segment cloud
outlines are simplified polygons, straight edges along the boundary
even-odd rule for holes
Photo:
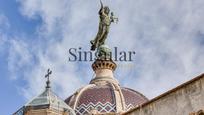
[[[200,0],[195,1],[187,0],[183,1],[173,0],[169,1],[165,0],[149,1],[151,0],[130,0],[126,1],[120,0],[112,2],[107,0],[104,2],[109,5],[111,9],[115,12],[115,15],[119,17],[119,24],[112,24],[107,44],[112,47],[117,46],[119,49],[129,51],[136,51],[136,56],[133,63],[129,63],[134,65],[130,67],[126,66],[119,66],[127,63],[118,63],[119,67],[115,73],[115,75],[120,82],[122,86],[130,87],[141,92],[150,98],[154,97],[198,75],[203,72],[202,68],[204,67],[204,51],[202,50],[204,42],[204,26],[202,22],[204,18],[203,14],[204,12],[204,1]],[[51,0],[47,1],[37,0],[18,0],[21,5],[20,9],[23,15],[32,19],[36,17],[42,17],[42,25],[37,29],[38,37],[31,42],[23,40],[21,41],[11,41],[11,55],[9,57],[11,65],[21,66],[23,68],[28,66],[31,70],[21,71],[27,84],[22,90],[25,97],[29,98],[39,93],[43,86],[45,81],[42,80],[47,68],[51,68],[53,71],[52,80],[54,88],[61,97],[65,98],[73,93],[78,88],[88,83],[92,76],[91,63],[86,62],[82,63],[78,62],[79,63],[68,62],[68,49],[74,47],[81,47],[85,50],[89,50],[90,45],[89,41],[94,38],[97,32],[98,20],[97,12],[100,7],[98,1],[70,0]],[[15,74],[19,75],[19,71]]]
[[[0,24],[1,30],[4,29],[8,28],[10,25],[8,19],[4,14],[0,12]]]
[[[21,72],[23,70],[21,69],[27,70],[23,68],[27,68],[25,67],[28,66],[32,63],[32,55],[29,49],[29,48],[28,44],[24,42],[14,38],[12,40],[8,40],[7,42],[9,46],[10,45],[8,53],[8,66],[9,70],[11,70],[12,79],[17,79],[17,76],[15,75],[17,72]],[[23,78],[22,76],[21,78]]]
[[[3,51],[6,40],[6,36],[2,33],[6,32],[4,31],[8,29],[10,25],[8,19],[4,14],[0,12],[0,51],[2,55],[3,52],[1,51]]]

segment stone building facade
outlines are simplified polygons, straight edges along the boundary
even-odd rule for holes
[[[168,115],[204,115],[204,74],[203,74],[199,76],[171,90],[137,107],[127,112],[123,113],[123,115]]]

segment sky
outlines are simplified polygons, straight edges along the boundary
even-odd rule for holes
[[[90,49],[90,40],[94,39],[98,30],[98,11],[100,7],[99,1],[95,0],[0,0],[0,92],[0,115],[10,115],[26,103],[33,97],[37,95],[44,90],[46,80],[44,77],[48,68],[53,71],[51,76],[52,88],[61,98],[65,99],[75,92],[79,88],[85,86],[93,78],[94,73],[91,67],[92,62],[71,62],[68,60],[69,54],[68,52],[70,48],[80,48],[87,51]],[[204,22],[204,1],[202,0],[117,0],[113,1],[109,0],[103,0],[104,4],[109,6],[111,11],[119,18],[118,24],[112,24],[107,41],[107,45],[112,48],[117,47],[121,51],[135,51],[136,53],[132,62],[116,62],[118,67],[114,73],[115,78],[119,81],[121,86],[131,88],[140,92],[150,99],[155,97],[195,77],[204,73]]]

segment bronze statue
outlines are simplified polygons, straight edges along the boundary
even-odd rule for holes
[[[117,24],[118,18],[114,17],[113,11],[112,13],[111,11],[111,16],[109,16],[109,14],[110,10],[108,6],[105,6],[104,8],[102,1],[100,0],[101,6],[100,10],[99,11],[99,16],[100,20],[99,25],[99,29],[95,39],[90,41],[92,45],[91,47],[91,51],[92,49],[93,51],[100,46],[105,44],[105,41],[109,32],[110,25],[112,22],[116,22]]]

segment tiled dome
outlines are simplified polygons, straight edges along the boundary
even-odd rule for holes
[[[118,82],[114,77],[113,72],[116,68],[116,64],[111,60],[105,60],[97,59],[92,65],[92,67],[95,72],[96,76],[91,80],[89,85],[83,87],[77,91],[71,96],[64,101],[68,104],[68,105],[74,109],[77,115],[94,114],[104,114],[111,113],[115,114],[120,113],[127,111],[132,108],[137,106],[148,101],[148,99],[144,96],[138,92],[128,88],[120,87],[119,83]]]
[[[114,114],[117,110],[116,109],[116,98],[114,86],[112,86],[112,84],[103,85],[99,85],[91,84],[77,91],[76,93],[65,100],[66,103],[75,109],[77,115],[80,115],[85,114],[94,109],[101,113],[108,113],[113,112]],[[121,97],[119,98],[124,98],[125,107],[125,111],[126,111],[143,103],[147,101],[147,98],[138,92],[135,91],[131,89],[122,87],[121,89],[122,93]]]
[[[132,89],[128,88],[126,88],[122,87],[121,90],[122,88],[122,93],[124,97],[126,106],[126,110],[128,110],[139,105],[148,101],[148,100],[145,96],[138,92]]]

